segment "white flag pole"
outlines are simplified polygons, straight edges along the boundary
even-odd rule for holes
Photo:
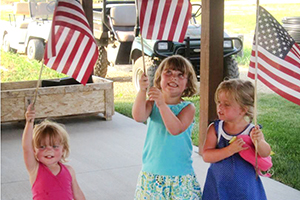
[[[43,69],[44,63],[44,59],[42,59],[41,63],[41,67],[39,77],[37,81],[37,83],[35,91],[33,100],[32,105],[33,103],[32,108],[33,110],[36,102],[38,90],[41,84],[41,77]],[[30,122],[32,122],[32,119],[30,119]]]
[[[147,75],[145,64],[144,48],[144,44],[142,34],[141,36],[141,41],[142,53],[143,67],[144,74]]]
[[[259,0],[257,0],[256,5],[256,22],[255,39],[255,78],[254,95],[254,118],[253,118],[255,126],[257,125],[257,83],[258,59],[258,38],[259,30],[258,32],[259,26]],[[257,149],[257,141],[256,139],[254,143],[255,149],[255,163],[256,179],[258,176],[258,163],[257,158],[258,154]]]
[[[144,49],[144,44],[142,35],[140,32],[141,40],[142,56],[143,66],[143,70],[145,75],[147,74],[145,66],[145,62]],[[139,7],[139,0],[136,0],[136,8],[137,8],[136,10],[138,22],[139,25],[140,26],[139,15],[140,10]],[[138,28],[140,29],[138,30],[141,30],[141,27]]]
[[[35,90],[33,102],[33,108],[36,102],[38,90],[41,84],[41,77],[44,65],[44,57],[41,62],[41,67],[38,81],[37,82],[36,90]],[[51,27],[48,38],[49,38],[50,35],[52,31],[53,26],[51,24]],[[55,4],[55,8],[57,7],[58,3],[58,1],[56,1]],[[53,21],[52,23],[54,23]],[[55,12],[55,9],[54,10]],[[54,16],[54,13],[53,14]]]
[[[41,67],[38,81],[37,82],[36,90],[35,90],[33,102],[33,107],[35,105],[37,97],[38,90],[41,84],[41,77],[44,65],[44,59],[42,59],[41,63]]]

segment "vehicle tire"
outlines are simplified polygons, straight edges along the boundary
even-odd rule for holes
[[[6,35],[4,36],[2,46],[3,44],[3,50],[6,52],[14,52],[15,54],[16,50],[10,47],[10,43],[8,34],[4,34]]]
[[[99,50],[99,54],[96,64],[94,68],[94,75],[105,78],[105,76],[106,76],[109,63],[108,59],[107,58],[107,52],[104,46],[100,46],[98,50]]]
[[[31,39],[28,44],[27,49],[27,57],[31,60],[35,59],[36,60],[41,61],[43,59],[44,53],[45,48],[44,45],[43,41],[39,39]]]
[[[143,67],[143,58],[141,57],[139,57],[136,61],[133,66],[133,76],[132,78],[133,84],[136,90],[139,91],[140,88],[139,83],[140,78],[144,72]],[[151,87],[153,86],[154,78],[156,70],[158,67],[158,65],[151,57],[145,56],[145,67],[147,71],[147,75],[149,79],[149,87]]]
[[[239,70],[237,61],[231,56],[224,58],[224,79],[228,79],[239,78]]]

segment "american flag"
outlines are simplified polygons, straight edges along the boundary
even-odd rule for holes
[[[259,11],[258,29],[257,62],[257,76],[259,80],[281,96],[294,103],[300,105],[300,49],[298,45],[294,40],[287,32],[275,19],[270,13],[260,6]],[[251,55],[248,76],[253,79],[255,78],[255,53],[256,49],[255,38]]]
[[[155,40],[163,40],[176,41],[183,42],[191,15],[192,8],[189,0],[139,0],[138,5],[140,24],[141,34],[143,38]]]
[[[48,67],[72,77],[82,84],[86,84],[96,62],[98,55],[98,51],[97,46],[81,4],[75,0],[59,0],[53,16],[52,29],[47,43],[45,49],[44,62]]]

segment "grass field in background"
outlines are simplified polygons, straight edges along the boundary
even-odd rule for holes
[[[299,143],[300,127],[300,106],[294,104],[275,94],[270,94],[266,95],[259,95],[258,104],[258,123],[262,125],[266,139],[270,144],[275,154],[273,157],[274,170],[274,174],[272,178],[299,190],[300,190],[300,147]],[[251,45],[254,34],[255,24],[255,5],[248,5],[246,6],[235,6],[225,7],[225,22],[224,27],[229,34],[244,34],[244,58],[238,58],[240,67],[249,65],[249,58],[251,50]],[[40,68],[40,63],[36,61],[30,61],[24,56],[20,56],[16,54],[1,52],[1,82],[28,80],[37,80]],[[115,110],[131,118],[131,110],[135,95],[135,91],[130,82],[114,82],[115,106]],[[300,15],[300,3],[298,4],[280,4],[261,5],[266,9],[280,22],[283,17]],[[198,145],[199,115],[199,96],[187,99],[194,103],[197,109],[192,139],[194,144]],[[45,67],[42,75],[42,79],[57,78],[65,77],[65,75],[59,74],[57,72]],[[1,11],[1,19],[3,20],[4,13]]]

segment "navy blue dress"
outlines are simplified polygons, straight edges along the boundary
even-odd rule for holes
[[[215,163],[212,163],[208,170],[202,198],[204,200],[267,200],[265,193],[260,177],[256,178],[255,170],[253,166],[242,158],[238,153],[237,153],[225,159]],[[218,140],[217,148],[222,148],[228,146],[230,141],[233,136],[242,135],[249,135],[251,130],[254,126],[253,124],[249,124],[242,132],[236,135],[230,135],[225,132],[223,128],[223,121],[217,120],[214,123],[216,129]]]

